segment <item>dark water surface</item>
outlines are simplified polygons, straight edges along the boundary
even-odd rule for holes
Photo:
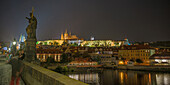
[[[170,73],[151,72],[137,71],[118,70],[104,69],[103,71],[99,72],[85,72],[69,73],[68,76],[77,80],[87,83],[91,85],[170,85]]]

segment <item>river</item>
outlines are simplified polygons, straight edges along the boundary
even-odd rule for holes
[[[122,70],[118,70],[104,69],[103,71],[99,72],[82,72],[70,73],[66,75],[69,76],[69,77],[86,83],[92,85],[170,85],[170,73],[151,72],[138,71]]]

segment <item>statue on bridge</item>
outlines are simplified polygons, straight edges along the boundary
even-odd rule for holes
[[[32,12],[30,14],[30,18],[27,17],[25,18],[29,20],[29,24],[27,28],[26,29],[27,34],[27,38],[36,38],[36,32],[37,24],[37,20],[33,14],[33,10],[34,11],[32,7]]]
[[[36,34],[37,24],[37,20],[33,14],[34,9],[32,7],[32,12],[30,14],[30,18],[27,17],[25,18],[29,20],[29,24],[26,29],[27,34],[27,38],[25,44],[25,60],[29,62],[35,62],[36,60],[36,41],[37,43]]]

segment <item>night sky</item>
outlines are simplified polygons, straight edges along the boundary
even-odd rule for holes
[[[87,40],[93,35],[96,39],[106,39],[121,40],[127,37],[131,41],[170,41],[170,0],[0,0],[0,41],[11,41],[14,37],[18,39],[21,33],[26,33],[26,29],[28,22],[24,17],[29,17],[29,13],[31,12],[33,5],[35,10],[34,14],[38,21],[37,34],[37,40],[55,39],[59,39],[61,32],[63,32],[67,29],[73,33],[71,34],[76,34],[79,38],[83,38]]]

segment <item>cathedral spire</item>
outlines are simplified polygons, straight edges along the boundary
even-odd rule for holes
[[[71,36],[71,32],[69,32],[69,36]]]
[[[61,41],[63,38],[63,31],[61,34]]]
[[[65,31],[65,34],[67,34],[67,28]]]

